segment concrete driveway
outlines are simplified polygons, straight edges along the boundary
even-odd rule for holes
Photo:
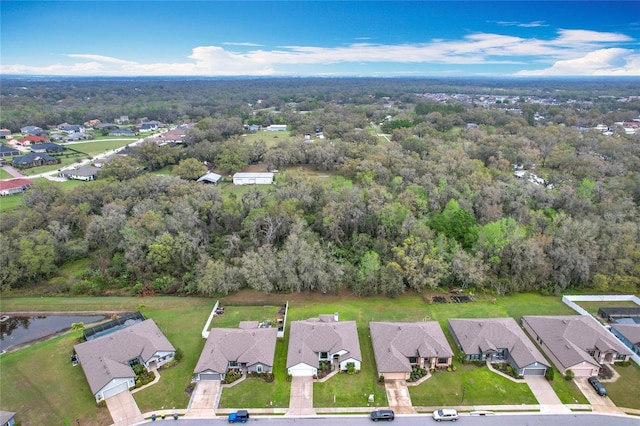
[[[313,407],[313,378],[309,376],[293,376],[291,384],[290,401],[289,408],[286,414],[288,416],[298,416],[315,415],[315,411]]]
[[[416,412],[412,405],[412,403],[405,380],[385,380],[385,388],[390,409],[400,414],[415,414]]]
[[[593,388],[588,382],[586,377],[577,377],[573,380],[588,400],[592,407],[593,412],[598,412],[616,414],[624,414],[623,411],[616,407],[609,397],[603,397],[597,394]],[[606,382],[605,384],[604,383],[606,389]]]
[[[114,422],[114,426],[126,426],[144,421],[142,414],[135,401],[132,395],[129,391],[124,391],[105,400],[108,409]]]
[[[193,391],[190,400],[187,411],[187,416],[202,417],[215,416],[215,409],[218,405],[221,388],[221,382],[216,380],[207,380],[205,381],[199,381]]]
[[[562,403],[544,376],[526,376],[525,380],[538,402],[540,406],[541,413],[550,414],[555,413],[559,414],[564,413],[571,413],[571,410]]]

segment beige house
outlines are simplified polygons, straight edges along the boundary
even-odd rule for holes
[[[362,359],[359,343],[356,321],[339,321],[338,314],[330,315],[321,315],[317,318],[291,322],[287,361],[287,373],[293,376],[316,376],[320,367],[320,362],[329,362],[335,368],[342,370],[348,370],[348,364],[352,364],[356,371],[360,371]]]
[[[213,328],[210,332],[194,371],[195,381],[206,380],[223,380],[229,370],[233,370],[243,373],[251,372],[262,373],[272,372],[277,338],[277,328],[259,328],[259,323],[251,321],[240,322],[240,327],[236,329],[226,328]]]
[[[369,327],[377,366],[378,376],[384,376],[385,380],[405,380],[409,379],[414,365],[424,369],[443,368],[450,366],[452,362],[453,352],[438,322],[434,321],[427,322],[370,322]]]
[[[161,331],[153,320],[149,319],[95,339],[79,344],[74,347],[78,359],[97,403],[109,397],[128,390],[135,386],[135,374],[131,366],[141,364],[148,370],[155,369],[174,359],[175,349]]]
[[[522,325],[529,334],[538,344],[562,374],[566,374],[566,370],[571,370],[575,376],[580,377],[597,376],[600,369],[600,364],[627,361],[632,353],[614,336],[593,318],[585,315],[575,315],[571,316],[523,316]]]

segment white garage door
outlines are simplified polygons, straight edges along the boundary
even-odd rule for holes
[[[200,373],[199,376],[199,380],[207,381],[212,380],[221,380],[221,375],[218,373]]]
[[[523,375],[526,376],[542,376],[546,373],[544,368],[528,368],[523,370]]]
[[[573,372],[576,377],[588,377],[594,375],[593,370],[593,368],[589,367],[587,368],[576,368],[572,369]]]
[[[105,399],[109,397],[128,390],[128,383],[127,381],[123,381],[113,387],[103,391],[103,398]]]
[[[317,370],[314,368],[305,364],[299,364],[294,366],[293,366],[288,369],[288,373],[293,376],[312,376],[315,374],[317,374]]]

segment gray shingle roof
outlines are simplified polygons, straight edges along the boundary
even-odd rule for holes
[[[378,372],[410,372],[412,368],[409,362],[409,357],[436,358],[448,358],[454,355],[438,322],[434,321],[427,322],[370,322],[369,325]]]
[[[479,318],[474,319],[449,319],[449,325],[456,338],[465,354],[480,354],[490,350],[493,351],[503,348],[508,350],[511,357],[518,367],[525,367],[536,362],[548,366],[548,362],[526,335],[513,318]]]
[[[612,327],[633,344],[636,345],[640,345],[640,324],[613,324]]]
[[[594,358],[588,354],[587,350],[597,349],[603,352],[612,350],[622,354],[631,354],[631,352],[609,332],[605,329],[592,317],[584,315],[571,315],[569,316],[523,316],[522,321],[527,323],[535,333],[539,336],[563,367],[569,368],[583,361],[598,365]]]
[[[93,340],[78,344],[74,348],[91,389],[94,394],[104,387],[108,382],[115,378],[131,377],[135,376],[128,362],[139,357],[146,363],[157,351],[175,352],[174,348],[161,331],[153,320],[149,319],[139,323]]]
[[[312,319],[292,322],[290,328],[290,334],[287,361],[287,368],[302,363],[319,368],[319,352],[335,353],[343,350],[348,352],[350,358],[361,361],[362,359],[356,325],[355,321],[333,321],[333,315],[325,316],[320,319]]]
[[[194,371],[195,374],[210,371],[221,373],[226,372],[230,360],[251,365],[259,363],[273,367],[277,334],[277,328],[241,328],[237,329],[219,328],[212,328]]]

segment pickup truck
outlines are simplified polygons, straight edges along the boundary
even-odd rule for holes
[[[231,423],[239,422],[244,423],[248,421],[249,417],[249,413],[245,410],[238,410],[240,411],[230,413],[228,417],[228,422]]]

